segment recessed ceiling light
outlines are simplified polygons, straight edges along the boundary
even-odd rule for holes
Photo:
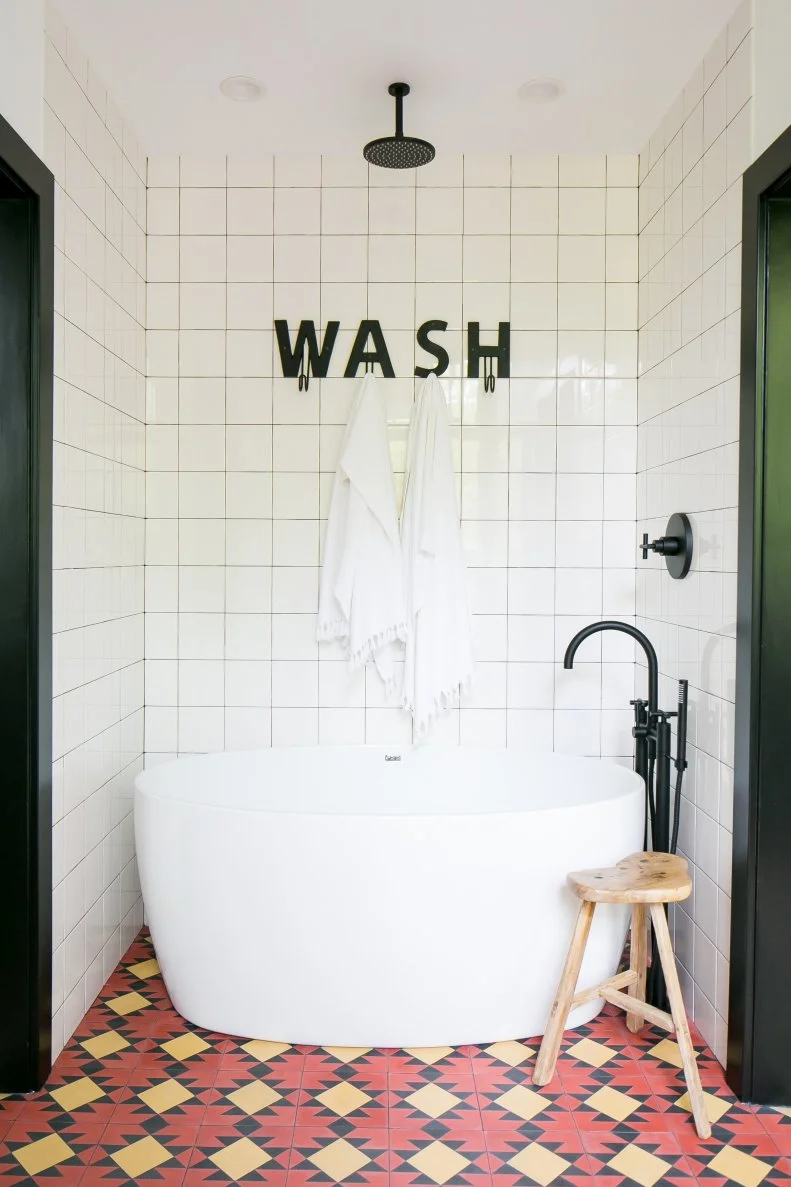
[[[517,92],[518,97],[526,103],[539,104],[554,101],[563,93],[564,87],[560,81],[552,78],[535,78],[527,81],[520,86]]]
[[[262,97],[265,89],[262,83],[254,78],[247,76],[230,76],[221,82],[219,88],[223,95],[232,100],[239,102],[254,102]]]

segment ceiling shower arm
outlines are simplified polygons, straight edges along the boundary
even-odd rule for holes
[[[395,134],[398,138],[403,136],[403,95],[399,92],[395,99]]]
[[[410,88],[409,84],[402,82],[391,83],[387,91],[395,98],[395,137],[402,138],[404,134],[403,129],[403,101],[405,96],[410,93]]]

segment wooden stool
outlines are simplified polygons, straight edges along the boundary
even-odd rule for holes
[[[702,1139],[708,1138],[711,1132],[681,992],[664,904],[684,900],[690,895],[692,886],[686,861],[678,856],[663,853],[643,852],[629,856],[614,867],[575,872],[568,875],[568,885],[582,901],[564,968],[532,1078],[537,1085],[546,1085],[553,1077],[565,1026],[571,1009],[598,997],[625,1010],[627,1027],[633,1033],[638,1032],[646,1021],[676,1034],[697,1132]],[[632,904],[630,969],[576,994],[576,987],[594,912],[597,903]],[[650,911],[671,1009],[670,1015],[645,1002],[647,951],[646,907]]]

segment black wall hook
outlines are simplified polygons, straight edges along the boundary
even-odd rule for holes
[[[312,367],[309,346],[307,340],[303,343],[303,348],[300,360],[298,379],[298,391],[308,391]]]
[[[646,561],[650,550],[664,557],[668,571],[673,579],[682,579],[688,574],[693,556],[693,539],[691,523],[686,513],[674,513],[668,521],[665,535],[649,543],[648,534],[644,532],[640,549],[642,557]]]
[[[484,356],[483,360],[484,382],[484,392],[491,393],[495,392],[496,378],[494,371],[494,356]]]

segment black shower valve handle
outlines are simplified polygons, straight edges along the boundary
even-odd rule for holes
[[[660,537],[649,544],[648,534],[644,532],[640,549],[642,555],[642,559],[646,560],[650,550],[661,556],[673,556],[678,555],[681,547],[681,542],[677,537],[669,536]]]
[[[691,566],[693,551],[693,539],[692,526],[688,515],[684,513],[673,513],[668,520],[664,535],[650,542],[647,532],[642,534],[642,542],[638,547],[644,561],[648,559],[648,553],[652,551],[664,558],[668,572],[673,579],[680,579],[686,576]]]

